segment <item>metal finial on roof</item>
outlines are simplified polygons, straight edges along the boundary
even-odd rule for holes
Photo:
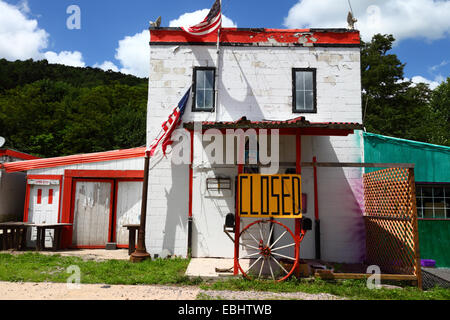
[[[150,22],[150,27],[159,28],[161,24],[161,21],[162,19],[160,15],[155,22],[150,21],[149,24]]]

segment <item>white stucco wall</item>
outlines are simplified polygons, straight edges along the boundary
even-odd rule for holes
[[[240,46],[221,47],[219,79],[219,102],[215,113],[191,113],[191,101],[187,106],[183,121],[234,121],[244,116],[251,120],[286,120],[301,116],[312,122],[353,122],[362,123],[361,106],[360,57],[359,48],[256,47]],[[361,186],[359,169],[321,169],[318,175],[320,213],[322,222],[322,255],[325,260],[344,262],[357,262],[362,260],[364,253],[364,234],[362,216],[358,201]],[[165,248],[175,254],[185,256],[187,252],[187,226],[189,183],[189,165],[173,165],[168,157],[152,163],[149,185],[147,248],[151,254],[160,254]],[[151,45],[148,116],[147,121],[147,142],[151,143],[160,130],[164,122],[192,83],[193,68],[199,66],[215,66],[216,50],[215,46],[175,45]],[[362,150],[358,134],[345,137],[319,137],[303,136],[302,141],[302,161],[312,161],[312,156],[317,156],[318,161],[328,161],[361,162]],[[202,183],[210,176],[225,174],[234,178],[238,168],[201,169],[194,160],[194,178],[193,207],[194,223],[210,212],[218,212],[222,215],[234,211],[234,195],[230,198],[207,198],[202,193]],[[292,113],[292,68],[307,68],[317,68],[317,114]],[[303,168],[303,192],[308,194],[308,217],[314,218],[313,183],[312,168]],[[280,146],[280,161],[295,161],[295,137],[283,137]],[[311,231],[304,241],[301,253],[303,258],[314,258],[314,235]],[[224,242],[223,250],[210,252],[210,256],[232,256],[232,242],[222,234]],[[208,247],[208,237],[204,232],[194,237],[194,247]],[[223,221],[219,227],[215,226],[206,233],[222,232]],[[200,151],[195,147],[196,158]]]

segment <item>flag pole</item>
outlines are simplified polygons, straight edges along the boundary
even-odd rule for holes
[[[144,174],[142,193],[141,210],[140,225],[138,231],[138,238],[137,247],[136,251],[131,254],[130,260],[133,262],[141,262],[152,257],[150,255],[147,251],[145,245],[145,232],[146,224],[147,206],[148,184],[150,156],[150,151],[146,149],[145,153]]]
[[[220,40],[222,24],[222,19],[223,15],[222,8],[222,0],[220,0],[221,21],[218,30],[217,40],[216,51],[216,72],[215,87],[216,85],[215,92],[215,109],[216,121],[218,121],[219,93],[219,73],[220,67],[219,69],[220,57]]]

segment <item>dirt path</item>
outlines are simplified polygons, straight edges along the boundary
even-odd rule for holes
[[[261,300],[284,299],[311,300],[335,300],[340,298],[327,294],[286,293],[253,292],[251,291],[244,292],[222,291],[204,291],[197,287],[187,287],[149,285],[137,286],[89,284],[84,284],[80,285],[79,289],[70,289],[66,283],[20,283],[0,282],[0,300],[195,300],[197,297],[205,299],[211,298],[215,299],[234,300]]]

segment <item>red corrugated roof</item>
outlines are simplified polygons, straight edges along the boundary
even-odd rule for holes
[[[39,169],[71,165],[75,164],[99,162],[118,160],[125,159],[144,157],[146,148],[144,147],[120,150],[119,150],[96,153],[75,155],[69,156],[33,160],[17,162],[6,163],[1,166],[8,172],[13,172],[26,171],[35,169]]]

